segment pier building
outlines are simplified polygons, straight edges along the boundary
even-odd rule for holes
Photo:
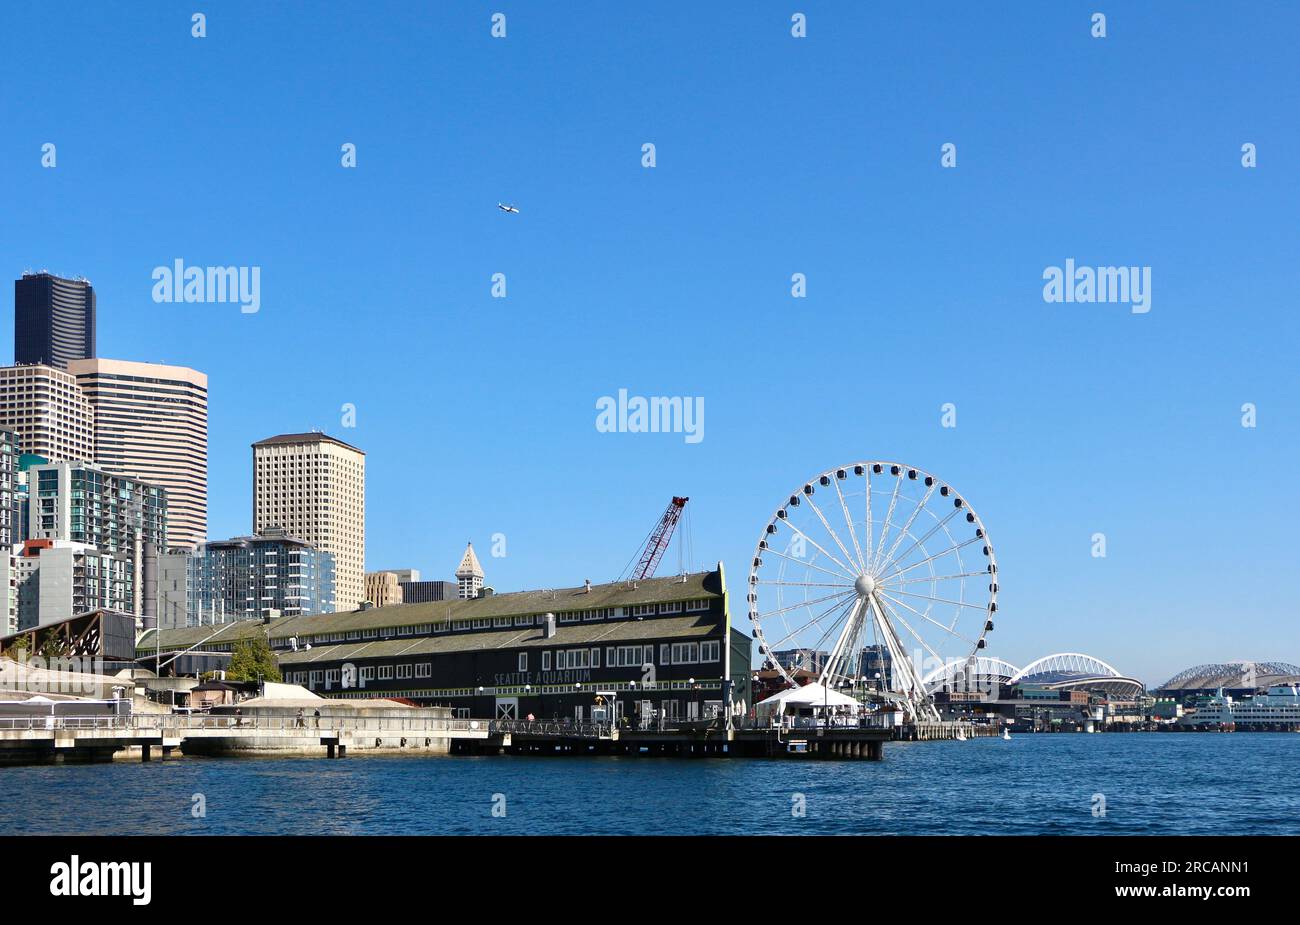
[[[137,657],[141,665],[183,654],[190,663],[228,656],[236,640],[265,633],[287,682],[299,684],[322,696],[347,699],[389,697],[424,706],[448,706],[457,717],[626,722],[630,725],[709,719],[728,709],[740,715],[753,703],[750,687],[751,637],[731,626],[724,572],[720,562],[716,570],[677,576],[510,593],[482,594],[470,599],[395,605],[354,611],[229,624],[146,631],[137,642]]]

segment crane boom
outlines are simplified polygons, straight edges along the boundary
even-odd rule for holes
[[[674,496],[648,540],[643,550],[638,563],[632,574],[632,581],[652,577],[670,541],[688,498]]]

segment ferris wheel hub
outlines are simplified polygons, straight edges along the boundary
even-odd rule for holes
[[[862,573],[856,580],[854,585],[855,591],[859,597],[865,598],[871,595],[874,591],[876,587],[876,582],[875,578],[868,574]]]

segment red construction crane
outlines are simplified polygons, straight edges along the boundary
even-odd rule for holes
[[[674,496],[659,522],[650,535],[641,554],[639,561],[631,576],[632,581],[653,577],[657,567],[668,546],[688,498]]]

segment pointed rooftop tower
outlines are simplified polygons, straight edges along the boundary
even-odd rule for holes
[[[460,599],[472,599],[477,597],[483,586],[484,572],[474,551],[471,543],[467,543],[467,547],[455,574],[458,580],[459,594]]]

